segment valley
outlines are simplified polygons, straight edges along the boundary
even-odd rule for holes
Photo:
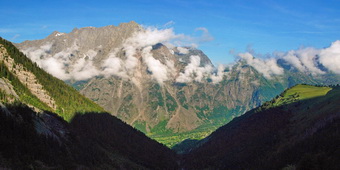
[[[340,137],[339,130],[340,113],[339,108],[340,89],[339,85],[315,85],[299,84],[288,88],[268,101],[248,111],[235,110],[227,111],[222,108],[212,109],[214,113],[226,112],[222,114],[211,115],[209,107],[201,108],[201,113],[197,117],[206,116],[194,130],[186,131],[175,131],[167,128],[169,122],[163,120],[148,131],[145,123],[134,124],[134,128],[111,114],[90,100],[86,98],[62,81],[45,72],[32,62],[12,44],[8,40],[1,39],[1,55],[6,61],[1,60],[0,74],[2,79],[0,94],[1,107],[0,112],[1,123],[0,128],[0,167],[18,169],[26,168],[43,169],[74,169],[78,168],[93,169],[271,169],[294,168],[298,169],[312,167],[331,169],[337,169],[339,160],[337,156],[340,151],[338,147]],[[174,88],[180,92],[172,93],[170,87],[151,83],[153,88],[149,90],[146,96],[156,96],[156,100],[151,100],[151,107],[157,110],[162,106],[171,112],[170,102],[162,99],[164,94],[169,94],[165,98],[173,98],[173,104],[185,99],[186,93],[192,93],[200,98],[205,99],[212,96],[216,99],[229,83],[233,84],[239,81],[225,79],[217,85],[212,85],[208,82],[202,83],[187,84]],[[37,89],[27,84],[32,82],[31,77],[36,77],[33,81],[39,84],[39,89],[49,96],[41,99],[42,95],[31,92]],[[248,66],[243,66],[247,75],[256,73],[256,70]],[[56,107],[49,107],[44,99],[53,99]],[[130,93],[122,93],[127,88],[118,88],[119,97]],[[209,88],[209,86],[219,87],[214,95],[205,96],[215,91]],[[269,94],[268,84],[274,80],[263,79]],[[31,76],[27,79],[19,78],[22,72]],[[59,94],[51,88],[57,84]],[[184,98],[171,97],[182,93]],[[230,74],[244,75],[235,71],[230,71]],[[193,97],[191,102],[203,102]],[[126,101],[137,100],[130,96]],[[130,84],[121,81],[120,86]],[[182,109],[185,105],[175,106]],[[241,84],[233,88],[242,88]],[[183,88],[192,88],[185,92]],[[188,104],[186,109],[192,108]],[[12,64],[6,64],[10,60]],[[108,81],[98,77],[102,81]],[[313,79],[312,81],[322,81]]]
[[[24,169],[31,170],[73,169],[82,170],[217,170],[340,170],[340,1],[303,0],[299,1],[247,0],[237,1],[209,0],[189,1],[179,0],[171,1],[167,0],[151,1],[146,0],[112,1],[4,1],[0,1],[0,170]]]
[[[287,59],[291,54],[276,59],[272,58],[267,60],[257,59],[249,53],[242,54],[240,59],[231,65],[224,65],[214,66],[208,57],[201,50],[191,47],[169,47],[165,45],[172,38],[166,36],[172,32],[168,29],[144,28],[136,22],[132,21],[128,23],[123,23],[118,26],[92,27],[78,28],[69,33],[54,32],[44,39],[24,42],[15,45],[41,67],[51,74],[63,80],[78,90],[82,94],[115,116],[132,126],[143,132],[148,136],[170,147],[188,138],[202,139],[218,128],[235,118],[271,99],[285,89],[300,83],[325,85],[336,84],[340,83],[340,77],[329,70],[321,71],[317,75],[314,70],[326,69],[315,65],[312,70],[310,65],[302,66],[306,71],[302,70]],[[152,39],[146,41],[140,37],[165,37]]]

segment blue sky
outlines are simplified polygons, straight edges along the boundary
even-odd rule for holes
[[[25,40],[43,39],[55,30],[68,33],[74,28],[90,26],[99,27],[109,25],[115,25],[133,20],[142,25],[163,27],[166,23],[172,22],[172,26],[177,34],[184,34],[194,36],[198,36],[201,32],[194,29],[201,27],[207,28],[215,40],[199,44],[199,49],[201,49],[211,58],[214,63],[228,63],[234,61],[234,54],[251,49],[264,56],[275,51],[286,51],[308,46],[319,48],[327,47],[334,41],[340,39],[340,0],[275,0],[258,1],[252,0],[199,0],[195,1],[177,0],[162,0],[158,1],[146,0],[106,1],[80,1],[76,0],[70,1],[9,1],[1,0],[0,5],[0,36],[14,42],[21,42]]]

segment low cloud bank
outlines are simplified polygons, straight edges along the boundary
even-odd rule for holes
[[[201,81],[205,78],[209,78],[211,79],[213,83],[217,83],[221,81],[222,80],[224,75],[224,71],[225,67],[223,65],[219,65],[217,71],[213,66],[209,65],[205,65],[204,67],[200,67],[201,62],[199,56],[194,55],[190,57],[190,63],[185,67],[184,72],[181,72],[177,78],[176,81],[182,83],[186,83],[194,81],[199,82],[203,82]]]
[[[71,61],[71,59],[76,52],[79,48],[75,42],[72,46],[63,51],[57,53],[53,55],[50,54],[50,51],[53,44],[52,43],[48,43],[44,45],[37,49],[30,48],[23,51],[31,60],[37,63],[40,67],[56,77],[63,80],[67,80],[71,79],[78,80],[85,80],[91,78],[100,74],[100,72],[93,64],[93,60],[98,53],[93,50],[88,50],[85,54],[75,61]],[[72,68],[68,68],[69,65],[72,65]]]
[[[162,61],[155,58],[152,53],[152,46],[159,43],[165,44],[169,48],[177,48],[180,54],[188,54],[189,50],[180,46],[190,46],[194,47],[201,43],[214,40],[206,28],[198,28],[195,30],[203,32],[200,37],[192,37],[181,34],[176,34],[172,28],[160,29],[153,27],[148,27],[134,33],[131,37],[125,40],[121,46],[116,48],[98,65],[94,67],[94,60],[97,55],[97,51],[93,49],[89,50],[83,54],[79,54],[78,40],[75,40],[73,46],[52,55],[52,48],[53,42],[47,43],[37,48],[29,48],[22,51],[42,68],[53,75],[63,80],[67,80],[71,79],[78,80],[86,80],[98,76],[103,76],[107,77],[114,76],[137,82],[136,77],[141,78],[141,67],[146,67],[151,78],[161,84],[171,79],[181,83],[195,82],[201,82],[205,79],[209,79],[214,83],[220,82],[226,74],[224,65],[220,65],[216,68],[211,65],[201,66],[201,57],[194,55],[190,56],[190,61],[185,67],[183,71],[179,72],[175,67],[175,63],[169,57],[165,57]],[[294,68],[302,72],[315,75],[330,72],[340,74],[340,41],[334,41],[329,48],[319,49],[309,47],[278,54],[268,58],[257,58],[250,52],[237,54],[241,59],[254,68],[266,78],[270,79],[275,76],[284,74],[284,69],[277,63],[278,59],[282,59]],[[77,57],[76,61],[71,58]],[[123,50],[124,56],[122,57],[122,52]],[[323,66],[321,70],[320,64]]]
[[[319,53],[320,58],[319,59],[320,63],[324,65],[326,68],[335,73],[340,74],[340,40],[336,40],[338,41],[333,42],[331,46],[328,48],[321,50],[320,55]]]
[[[339,40],[332,43],[330,47],[322,49],[318,49],[310,47],[302,48],[296,50],[292,50],[285,53],[280,53],[266,59],[256,58],[249,52],[245,53],[241,53],[237,55],[248,64],[255,68],[256,70],[264,75],[264,77],[269,78],[269,79],[276,75],[282,75],[284,72],[283,68],[280,67],[277,62],[278,59],[282,59],[291,66],[299,71],[303,72],[307,74],[317,75],[324,74],[330,72],[340,74],[340,42]]]
[[[92,78],[96,76],[106,76],[104,77],[117,76],[126,79],[132,79],[133,77],[140,76],[137,67],[140,67],[141,64],[146,66],[152,78],[161,84],[177,74],[175,69],[174,62],[167,58],[162,62],[154,57],[151,51],[153,45],[160,43],[164,44],[170,48],[174,48],[178,45],[196,47],[201,43],[213,40],[213,37],[211,36],[206,28],[197,28],[197,31],[201,31],[202,35],[199,37],[192,37],[181,34],[176,34],[172,28],[160,29],[153,27],[148,27],[136,32],[129,38],[125,40],[121,46],[114,49],[100,65],[100,67],[95,67],[93,62],[98,53],[94,50],[90,50],[83,54],[79,54],[78,40],[75,40],[73,45],[67,49],[51,55],[51,53],[53,42],[48,43],[43,45],[38,48],[29,48],[22,51],[42,68],[53,75],[63,80],[67,80],[71,79],[78,80],[84,80]],[[183,54],[188,54],[189,52],[188,48],[178,47],[176,48]],[[196,81],[201,81],[203,74],[206,75],[207,71],[202,71],[198,73],[199,77],[195,78]],[[215,81],[219,80],[220,74],[214,76]],[[119,56],[122,49],[125,55],[124,57]],[[208,70],[213,70],[210,65]],[[202,68],[197,68],[198,71],[202,70]],[[71,59],[77,57],[76,61]]]
[[[269,79],[274,75],[280,75],[284,73],[284,72],[283,68],[279,67],[277,63],[277,60],[274,58],[265,59],[255,58],[251,53],[247,52],[248,53],[240,53],[239,55],[241,58],[242,59],[246,61],[247,63],[248,64],[253,67],[259,72],[263,74],[265,78],[269,78]]]

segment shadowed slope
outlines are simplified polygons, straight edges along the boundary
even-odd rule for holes
[[[340,151],[338,145],[340,141],[340,111],[340,87],[333,87],[331,91],[326,87],[316,87],[304,85],[300,85],[287,90],[276,98],[260,107],[250,111],[226,125],[220,128],[208,137],[200,142],[191,152],[184,156],[184,163],[186,168],[191,169],[203,168],[214,169],[281,169],[288,166],[300,169],[312,168],[321,169],[338,169],[339,155]],[[310,93],[304,93],[313,88],[314,95]]]
[[[76,115],[71,123],[66,123],[63,119],[52,113],[45,113],[37,114],[29,108],[23,105],[3,107],[0,111],[0,168],[11,168],[15,169],[36,168],[42,168],[73,169],[79,168],[92,169],[177,169],[176,154],[166,147],[146,137],[143,133],[138,131],[114,117],[106,113],[87,113],[83,115]]]

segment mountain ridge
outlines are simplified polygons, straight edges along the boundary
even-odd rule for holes
[[[279,59],[267,59],[256,58],[250,53],[242,54],[237,62],[231,66],[223,66],[214,67],[209,58],[201,51],[195,48],[170,46],[169,42],[177,40],[172,37],[182,37],[174,34],[173,30],[142,27],[135,23],[114,27],[105,27],[116,31],[102,31],[103,27],[95,28],[77,29],[68,34],[56,37],[53,33],[46,39],[15,45],[47,71],[53,73],[49,63],[55,63],[58,76],[77,89],[84,95],[101,106],[112,114],[156,139],[170,146],[189,137],[186,133],[193,131],[192,138],[201,138],[232,119],[261,104],[266,101],[270,100],[285,89],[300,83],[317,84],[336,84],[340,82],[340,76],[330,71],[317,74],[308,71],[308,67],[315,71],[320,69],[309,66],[316,62],[322,65],[318,60],[300,66],[295,63],[289,62],[288,58],[299,57],[301,52],[297,51],[295,56],[290,53]],[[123,26],[129,28],[124,31]],[[173,134],[177,139],[173,141]]]

